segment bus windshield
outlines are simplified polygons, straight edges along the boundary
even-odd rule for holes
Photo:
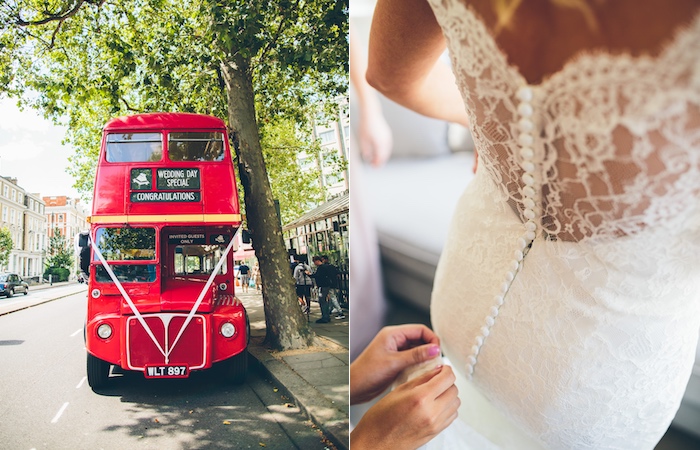
[[[181,275],[204,274],[208,275],[212,273],[217,263],[220,259],[223,253],[223,249],[218,245],[180,245],[175,248],[175,257],[174,266],[176,275]],[[227,274],[227,269],[225,260],[219,274]]]
[[[168,156],[171,161],[222,161],[224,157],[224,150],[223,133],[219,132],[171,132],[168,136]]]
[[[121,163],[122,162],[146,162],[161,161],[163,152],[161,133],[108,133],[106,140],[106,160],[109,162]]]
[[[110,265],[111,269],[118,280],[123,283],[136,282],[154,282],[156,279],[156,264],[117,264],[115,265]],[[106,282],[111,283],[112,281],[111,277],[103,266],[100,265],[96,267],[95,277],[95,281],[100,282]]]
[[[102,254],[107,261],[155,260],[156,251],[155,246],[156,231],[153,227],[119,227],[111,228],[103,227],[97,229],[95,241]]]

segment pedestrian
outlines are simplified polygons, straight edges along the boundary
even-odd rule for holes
[[[311,268],[306,264],[298,259],[295,259],[296,265],[293,274],[295,281],[298,300],[302,307],[303,312],[307,314],[310,312],[311,288],[313,284],[313,281],[311,277]]]
[[[262,280],[261,273],[259,265],[260,264],[256,261],[252,270],[252,275],[254,283],[256,288],[256,292],[261,292],[262,290]]]
[[[330,323],[330,307],[328,299],[329,291],[334,285],[334,278],[335,274],[329,265],[324,265],[321,256],[315,255],[312,259],[314,264],[316,267],[316,272],[311,275],[315,281],[319,292],[318,299],[322,314],[322,317],[315,322],[317,323]]]
[[[242,263],[239,267],[239,273],[241,282],[242,292],[246,293],[248,292],[250,277],[250,267],[246,265],[243,260]]]
[[[332,273],[331,277],[333,281],[332,287],[329,290],[329,301],[331,305],[331,314],[336,313],[336,319],[345,319],[345,316],[343,310],[338,301],[338,294],[339,280],[338,276],[339,272],[337,267],[329,262],[328,256],[322,254],[322,262],[330,268]]]

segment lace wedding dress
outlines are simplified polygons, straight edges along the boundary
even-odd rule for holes
[[[651,449],[660,440],[675,414],[691,372],[700,323],[700,15],[672,37],[659,55],[638,57],[591,51],[574,59],[539,84],[530,86],[515,66],[510,65],[479,16],[458,0],[429,0],[446,36],[457,80],[471,118],[473,136],[480,158],[478,173],[460,200],[437,272],[431,314],[445,354],[458,374],[462,407],[459,420],[431,444],[441,448]]]

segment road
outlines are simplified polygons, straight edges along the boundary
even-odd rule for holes
[[[113,374],[109,387],[95,394],[87,384],[85,373],[85,352],[83,339],[86,293],[85,287],[73,285],[30,292],[28,296],[0,300],[0,313],[7,302],[30,302],[60,297],[56,300],[0,316],[0,446],[4,449],[166,449],[232,448],[237,449],[323,449],[328,447],[323,436],[289,400],[273,385],[254,372],[250,373],[247,382],[239,387],[221,384],[214,373],[194,373],[186,380],[145,380],[141,374]]]

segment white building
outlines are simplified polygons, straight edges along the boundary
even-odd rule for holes
[[[46,247],[47,243],[46,230],[46,219],[44,215],[45,206],[38,194],[27,194],[24,189],[17,185],[17,178],[5,177],[0,177],[0,226],[9,230],[14,244],[7,264],[1,269],[16,273],[25,278],[40,276],[43,272]]]

